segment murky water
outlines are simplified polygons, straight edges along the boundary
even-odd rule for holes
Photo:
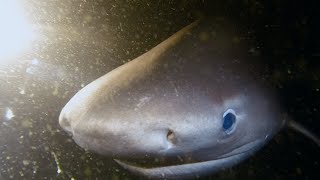
[[[0,39],[0,128],[0,179],[136,179],[137,177],[122,169],[111,159],[83,150],[74,143],[70,136],[61,129],[58,123],[58,116],[65,103],[79,90],[90,82],[117,67],[137,57],[196,19],[205,14],[218,18],[229,19],[239,25],[239,29],[247,31],[248,36],[254,43],[250,51],[259,57],[265,65],[268,73],[278,90],[284,106],[292,117],[319,135],[320,125],[320,65],[319,61],[320,45],[320,16],[315,3],[305,2],[295,4],[290,1],[226,1],[216,2],[195,0],[191,1],[123,1],[83,0],[65,1],[61,0],[49,1],[33,0],[25,1],[17,0],[13,4],[2,0],[0,18],[1,34],[9,43]],[[320,161],[319,148],[309,140],[289,130],[284,130],[271,141],[267,146],[246,162],[222,172],[202,179],[319,179]],[[26,36],[30,37],[32,31],[32,38],[23,39],[21,35],[28,26],[29,29]],[[7,15],[3,9],[11,9]],[[22,22],[22,26],[14,26]]]

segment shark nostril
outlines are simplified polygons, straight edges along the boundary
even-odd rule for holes
[[[167,133],[167,140],[174,144],[175,139],[175,135],[172,130],[169,129]]]

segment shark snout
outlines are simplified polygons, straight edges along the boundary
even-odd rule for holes
[[[62,109],[59,116],[59,123],[62,128],[67,132],[70,134],[73,134],[75,129],[75,125],[85,118],[84,116],[88,111],[89,108],[90,110],[91,105],[90,103],[92,99],[90,98],[89,94],[92,93],[90,88],[84,88],[84,89],[80,91],[71,98],[70,100]]]
[[[71,124],[67,117],[66,116],[63,110],[60,114],[59,119],[59,123],[62,128],[69,134],[72,134]]]

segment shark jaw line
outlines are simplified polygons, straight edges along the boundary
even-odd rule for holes
[[[184,164],[179,165],[163,166],[151,168],[147,168],[131,165],[120,160],[114,159],[115,162],[125,169],[133,173],[138,175],[143,176],[154,179],[174,179],[183,177],[185,179],[199,177],[203,175],[210,174],[231,166],[238,163],[247,157],[246,153],[242,153],[228,157],[214,160],[199,162]],[[229,162],[234,162],[230,165],[228,165]]]
[[[253,146],[262,142],[258,140],[247,144],[238,148],[242,148],[246,146],[249,148],[239,153],[228,156],[220,156],[222,157],[217,159],[206,161],[196,162],[192,163],[163,166],[149,168],[132,165],[117,159],[114,159],[115,162],[125,169],[133,173],[138,175],[143,176],[154,179],[175,179],[183,177],[183,179],[186,179],[198,177],[216,172],[223,169],[230,167],[242,161],[253,154],[257,150]],[[226,153],[229,154],[231,153]]]

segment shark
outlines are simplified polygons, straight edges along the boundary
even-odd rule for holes
[[[242,36],[240,30],[232,24],[222,20],[203,18],[192,23],[176,33],[155,47],[133,60],[115,69],[90,83],[73,96],[61,111],[59,122],[62,128],[71,135],[76,143],[83,148],[111,158],[123,168],[137,175],[153,179],[189,179],[211,174],[240,163],[251,156],[265,145],[276,134],[284,127],[289,127],[305,135],[320,145],[319,138],[298,123],[292,120],[284,111],[277,95],[268,78],[264,76],[265,71],[259,62],[259,57],[250,52],[249,40]]]

